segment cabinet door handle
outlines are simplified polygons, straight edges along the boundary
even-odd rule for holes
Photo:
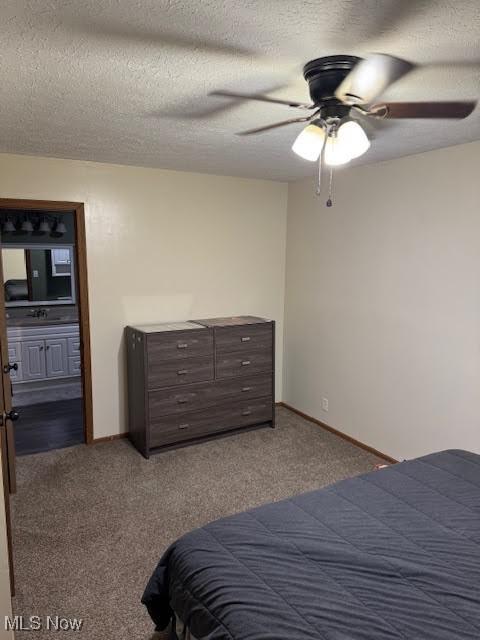
[[[42,351],[44,350],[44,347],[42,346],[40,346],[39,350]]]
[[[242,392],[248,392],[252,390],[252,387],[246,386],[241,389]]]
[[[46,348],[48,351],[50,349],[50,345],[47,345]]]
[[[250,341],[251,338],[248,336],[243,336],[245,337],[241,337],[241,341],[244,342],[246,342]]]
[[[189,423],[183,423],[178,426],[179,429],[187,429],[189,427]]]
[[[177,371],[177,375],[185,375],[189,373],[190,372],[186,369],[182,369],[182,370]]]
[[[252,363],[248,360],[246,360],[241,362],[241,366],[247,366],[251,364]]]
[[[178,349],[184,349],[188,348],[188,343],[178,343],[177,346]]]
[[[181,398],[177,400],[177,403],[180,404],[184,404],[188,403],[188,399],[184,398]]]
[[[243,410],[241,415],[243,416],[247,416],[251,414],[252,412],[253,411],[246,409],[248,410]]]

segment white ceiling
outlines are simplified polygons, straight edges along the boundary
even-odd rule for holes
[[[284,180],[292,180],[315,173],[312,164],[298,159],[289,149],[302,124],[251,137],[236,137],[233,132],[299,115],[298,111],[273,104],[239,103],[206,95],[216,89],[269,92],[272,96],[308,100],[307,87],[300,72],[304,63],[315,57],[343,53],[363,56],[371,51],[393,54],[427,66],[408,75],[391,88],[386,98],[405,100],[478,98],[480,93],[480,0],[23,0],[2,0],[0,8],[2,31],[0,58],[1,107],[0,128],[0,151]],[[410,121],[368,124],[373,146],[361,161],[372,162],[468,141],[480,139],[480,106],[466,121]]]

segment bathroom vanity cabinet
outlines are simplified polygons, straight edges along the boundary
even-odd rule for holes
[[[9,364],[17,364],[17,370],[11,370],[10,376],[13,384],[36,381],[43,381],[61,378],[78,377],[81,373],[81,361],[79,327],[77,323],[69,325],[59,325],[31,327],[9,327],[7,331],[8,340]]]

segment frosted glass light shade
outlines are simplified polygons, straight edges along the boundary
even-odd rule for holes
[[[348,145],[344,145],[338,137],[329,136],[325,145],[324,157],[325,163],[329,166],[339,166],[347,163],[350,161],[351,157],[348,152]]]
[[[339,127],[336,136],[329,136],[325,146],[325,163],[330,166],[337,166],[348,163],[351,159],[361,156],[370,148],[370,142],[363,129],[357,122],[351,121],[347,121]]]
[[[347,148],[351,159],[361,156],[370,148],[370,142],[363,129],[357,122],[351,121],[347,121],[339,127],[337,135],[339,142]]]
[[[304,159],[310,161],[317,161],[322,150],[325,139],[325,131],[316,125],[312,124],[306,126],[297,137],[292,146],[292,150],[298,155]]]

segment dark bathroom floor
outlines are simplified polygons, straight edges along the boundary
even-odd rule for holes
[[[84,443],[83,410],[81,397],[20,407],[18,410],[20,414],[19,420],[14,423],[16,452],[19,456],[68,447],[79,444]]]

